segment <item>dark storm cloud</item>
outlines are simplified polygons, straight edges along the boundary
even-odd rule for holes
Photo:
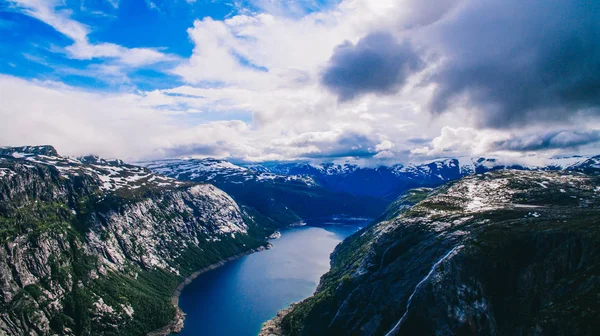
[[[422,68],[423,63],[418,54],[408,42],[399,43],[391,34],[378,32],[370,34],[364,37],[355,45],[347,42],[337,47],[326,68],[322,75],[321,83],[333,92],[337,94],[340,100],[345,101],[367,93],[389,94],[394,93],[400,88],[410,74]]]
[[[448,20],[436,27],[432,37],[431,46],[437,50],[444,61],[430,80],[438,84],[431,106],[434,112],[443,113],[456,101],[465,101],[481,113],[476,118],[482,126],[498,128],[513,127],[522,123],[555,122],[567,120],[576,115],[600,115],[600,1],[572,0],[499,0],[489,1],[471,1]]]
[[[536,151],[552,149],[570,149],[595,143],[600,141],[600,131],[596,130],[582,131],[570,131],[566,131],[550,132],[545,134],[522,137],[516,137],[509,140],[498,142],[494,145],[496,150],[527,151]]]
[[[407,137],[406,142],[413,145],[422,145],[429,144],[432,140],[432,138],[418,137],[414,137],[412,138],[408,138]]]

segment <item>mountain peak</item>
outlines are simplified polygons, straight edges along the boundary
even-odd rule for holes
[[[56,156],[60,156],[56,150],[53,146],[49,145],[38,145],[34,146],[30,146],[8,147],[0,147],[0,155],[12,155],[15,153],[25,155],[35,155]]]
[[[95,155],[88,155],[82,157],[76,158],[80,161],[85,164],[109,165],[116,166],[121,166],[126,164],[121,160],[119,159],[105,159]]]

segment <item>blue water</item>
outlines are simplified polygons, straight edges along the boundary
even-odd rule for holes
[[[328,220],[317,222],[283,231],[281,238],[271,241],[273,249],[249,255],[228,263],[221,267],[201,275],[182,291],[179,303],[181,308],[187,315],[184,328],[179,335],[226,336],[256,336],[263,322],[275,316],[278,311],[313,294],[318,284],[321,275],[329,270],[329,256],[337,244],[366,224],[367,221]]]

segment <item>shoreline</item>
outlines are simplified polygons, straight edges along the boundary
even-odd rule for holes
[[[183,328],[186,315],[179,307],[179,298],[183,289],[199,276],[204,273],[213,270],[222,266],[229,262],[251,254],[269,249],[272,244],[267,244],[266,246],[262,246],[245,251],[221,260],[219,262],[212,264],[197,271],[185,278],[183,280],[176,288],[171,297],[171,304],[176,308],[176,314],[170,323],[163,327],[150,332],[145,335],[149,336],[167,336],[171,334],[180,332]]]
[[[186,315],[179,307],[179,297],[183,289],[195,279],[202,274],[206,272],[217,268],[229,262],[254,253],[269,249],[273,246],[267,242],[266,246],[262,246],[239,253],[203,268],[193,273],[182,281],[175,290],[171,298],[171,302],[176,309],[176,314],[170,323],[163,327],[147,333],[146,336],[167,336],[173,333],[179,333],[183,328]],[[261,329],[259,336],[267,335],[272,336],[279,336],[281,331],[279,326],[284,316],[290,313],[298,303],[297,301],[289,306],[277,312],[276,316],[271,319],[264,322]],[[281,231],[289,230],[294,228],[309,225],[303,220],[299,220],[273,232],[266,240],[277,239],[281,237]],[[333,220],[346,218],[346,220],[355,221],[366,220],[366,218],[350,217],[340,216],[342,217],[325,217]]]
[[[277,312],[276,316],[266,321],[262,324],[261,329],[258,336],[283,336],[283,332],[281,328],[281,323],[284,317],[288,315],[300,302],[294,302],[287,307]]]

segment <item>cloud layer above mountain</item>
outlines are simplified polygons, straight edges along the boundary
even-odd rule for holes
[[[394,94],[406,81],[407,77],[420,70],[424,65],[419,55],[408,42],[399,43],[390,33],[371,33],[360,39],[356,45],[348,41],[336,47],[329,63],[321,78],[321,83],[337,94],[341,100],[348,100],[367,93],[386,94]]]
[[[5,58],[0,70],[0,117],[8,121],[0,126],[0,145],[52,143],[62,152],[75,155],[92,153],[134,159],[180,156],[213,156],[255,161],[297,159],[334,160],[355,159],[378,163],[416,161],[438,156],[491,155],[555,155],[575,153],[594,153],[600,139],[600,5],[597,1],[479,0],[358,0],[293,2],[250,1],[155,1],[142,4],[127,0],[114,2],[15,0],[3,7],[7,15],[0,19],[0,33],[8,37],[0,46]]]
[[[443,61],[430,80],[436,84],[431,110],[435,113],[444,113],[454,104],[467,104],[478,109],[478,123],[484,126],[500,128],[519,127],[525,123],[561,123],[568,122],[579,116],[600,114],[600,30],[600,3],[596,1],[572,1],[510,0],[494,1],[474,1],[464,5],[435,29],[433,48],[439,49]]]

